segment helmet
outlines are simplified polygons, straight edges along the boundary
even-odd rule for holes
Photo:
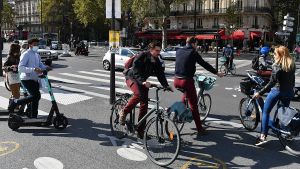
[[[260,54],[264,55],[268,55],[270,51],[270,48],[268,47],[262,47],[260,50]]]

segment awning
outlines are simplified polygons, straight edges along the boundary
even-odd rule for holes
[[[201,40],[210,40],[215,39],[215,35],[211,34],[199,34],[201,35],[196,35],[196,39]]]
[[[258,31],[251,31],[250,34],[250,39],[254,39],[256,37],[262,37],[262,32]]]
[[[232,33],[232,38],[235,40],[244,40],[245,36],[245,33],[243,31],[239,30],[236,31]]]

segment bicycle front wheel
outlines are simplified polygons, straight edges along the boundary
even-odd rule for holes
[[[212,102],[211,97],[208,93],[204,94],[201,98],[200,94],[198,94],[197,102],[198,106],[199,114],[200,112],[200,117],[201,121],[205,121],[205,120],[209,114],[211,109],[211,104]]]
[[[221,64],[220,71],[220,72],[224,74],[225,77],[228,73],[228,70],[224,64],[222,66]]]
[[[111,131],[113,135],[120,139],[125,137],[127,134],[125,127],[126,126],[122,126],[119,122],[119,114],[118,114],[126,105],[127,103],[128,102],[123,99],[118,99],[115,103],[112,108],[110,119],[110,123]]]
[[[255,104],[255,101],[253,99],[251,102],[250,98],[242,98],[239,105],[240,116],[240,120],[242,124],[247,130],[252,131],[256,128],[260,119],[260,117],[257,109],[254,104]]]
[[[147,154],[151,161],[160,166],[167,166],[174,162],[177,157],[179,153],[180,147],[180,134],[177,127],[172,120],[169,119],[164,117],[153,117],[147,124],[145,131],[144,138],[144,146]],[[165,127],[168,126],[168,133]]]
[[[277,113],[276,113],[273,120],[275,120],[275,127],[278,129],[292,133],[290,134],[286,134],[278,131],[276,132],[277,136],[278,137],[280,142],[285,149],[292,154],[298,156],[300,156],[300,135],[298,130],[298,132],[292,131],[291,130],[289,127],[284,126],[281,124],[280,123],[277,117]]]

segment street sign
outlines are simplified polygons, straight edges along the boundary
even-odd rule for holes
[[[287,27],[288,26],[283,26],[283,31],[292,32],[293,32],[293,28]]]
[[[106,17],[107,19],[111,19],[112,17],[112,0],[106,0]],[[121,0],[115,0],[115,10],[114,8],[115,12],[115,18],[117,18],[121,19]]]
[[[283,17],[285,18],[283,19],[293,21],[296,19],[293,17],[291,17],[287,15]]]
[[[288,20],[284,20],[283,25],[285,25],[289,27],[295,26],[294,25],[294,23]]]
[[[113,48],[117,48],[119,47],[120,37],[120,31],[114,31],[110,30],[109,33],[109,46]]]
[[[280,36],[289,36],[291,34],[288,32],[276,32],[275,35]]]
[[[283,29],[283,31],[288,32],[293,32],[293,30],[294,22],[292,22],[296,19],[292,17],[291,18],[289,14],[288,14],[284,16],[283,26],[284,24]]]

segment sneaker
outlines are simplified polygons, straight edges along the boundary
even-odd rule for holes
[[[8,111],[10,112],[14,112],[14,110],[17,106],[17,102],[16,104],[14,99],[10,99],[9,102]]]
[[[126,117],[126,116],[123,110],[122,110],[118,113],[119,115],[119,122],[121,125],[125,125]]]
[[[262,139],[263,138],[259,137],[256,139],[256,141],[255,145],[258,146],[260,146],[268,142],[266,138]]]

